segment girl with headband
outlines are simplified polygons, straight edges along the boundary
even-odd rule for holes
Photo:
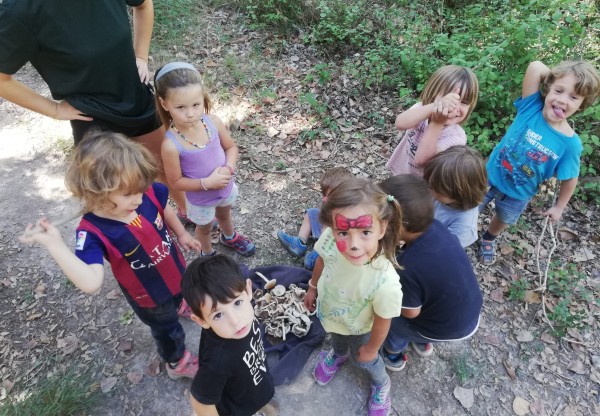
[[[238,157],[238,148],[225,125],[217,116],[210,114],[211,102],[198,71],[191,64],[180,62],[172,62],[165,65],[156,72],[154,83],[156,92],[157,111],[166,130],[166,138],[163,142],[161,152],[167,180],[172,188],[179,191],[185,191],[186,199],[187,216],[196,226],[195,233],[202,246],[201,255],[207,256],[216,254],[211,244],[211,230],[215,216],[222,231],[219,239],[221,244],[231,248],[243,256],[252,256],[255,251],[255,245],[251,240],[235,231],[231,216],[231,208],[238,195],[238,189],[234,181],[235,168]]]

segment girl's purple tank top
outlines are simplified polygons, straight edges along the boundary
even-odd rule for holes
[[[224,150],[221,144],[217,129],[208,116],[204,115],[202,118],[206,126],[209,142],[203,149],[185,149],[170,130],[166,132],[166,137],[172,141],[178,149],[182,174],[186,178],[198,179],[209,177],[216,167],[220,167],[226,165],[226,158]],[[186,191],[186,197],[194,206],[209,206],[217,204],[221,200],[228,197],[234,184],[233,177],[227,187],[218,190],[198,191]]]

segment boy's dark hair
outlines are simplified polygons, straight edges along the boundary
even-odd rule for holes
[[[449,148],[437,154],[426,164],[423,177],[428,183],[431,190],[456,201],[457,208],[463,210],[472,209],[481,203],[488,189],[488,183],[485,163],[479,152],[464,145],[458,145]]]
[[[210,298],[214,309],[218,303],[227,303],[234,299],[242,292],[246,289],[246,279],[242,273],[238,264],[231,258],[225,255],[218,254],[214,256],[200,256],[193,260],[187,267],[184,273],[181,284],[183,297],[188,304],[195,315],[203,319],[201,308]]]
[[[406,231],[413,233],[425,231],[429,225],[433,222],[434,216],[434,210],[433,199],[427,183],[424,179],[410,174],[403,174],[390,177],[380,183],[380,187],[389,194],[394,196],[398,202],[402,210],[403,216],[403,226]]]
[[[569,74],[573,74],[577,80],[575,86],[575,92],[583,97],[582,103],[577,112],[581,111],[592,105],[595,101],[600,93],[600,77],[596,68],[586,61],[565,61],[550,69],[550,72],[544,81],[542,87],[542,97],[545,99],[551,85],[557,80]]]
[[[321,175],[320,180],[320,184],[322,195],[325,196],[329,194],[332,190],[345,180],[353,177],[352,173],[348,168],[344,167],[336,167],[326,171]]]

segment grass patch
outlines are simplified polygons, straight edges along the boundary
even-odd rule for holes
[[[76,368],[72,368],[63,373],[56,374],[46,379],[27,391],[8,397],[6,402],[0,408],[0,416],[26,416],[33,415],[56,416],[65,416],[86,414],[96,406],[100,397],[100,391],[92,389],[94,382],[90,372],[78,373]]]
[[[201,12],[200,8],[201,4],[196,0],[158,0],[154,2],[154,26],[152,44],[154,50],[168,49],[172,45],[180,45],[182,40],[198,20],[198,16]]]
[[[474,378],[478,375],[479,371],[477,367],[469,358],[468,354],[462,354],[454,359],[453,363],[453,367],[455,374],[461,385],[463,385],[469,380]]]

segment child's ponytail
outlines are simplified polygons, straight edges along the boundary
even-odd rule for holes
[[[388,204],[392,212],[392,216],[388,223],[388,227],[384,236],[380,243],[385,256],[393,263],[396,268],[401,268],[396,259],[396,254],[400,241],[403,219],[403,215],[401,207],[398,201],[391,195],[387,195]]]

